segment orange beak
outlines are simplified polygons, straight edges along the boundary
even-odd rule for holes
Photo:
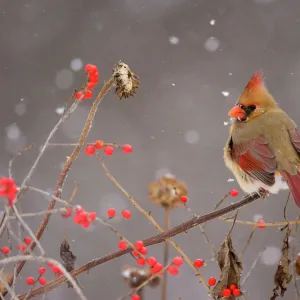
[[[241,118],[239,119],[244,119],[246,117],[246,113],[245,112],[239,105],[235,105],[229,112],[228,115],[231,117],[238,119]]]

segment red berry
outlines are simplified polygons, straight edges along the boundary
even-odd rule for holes
[[[89,156],[90,156],[94,155],[96,151],[94,146],[90,145],[86,146],[85,150],[85,154]]]
[[[181,257],[177,256],[178,257],[174,257],[172,263],[176,266],[180,267],[183,263],[183,259]]]
[[[142,255],[146,255],[148,251],[147,251],[146,247],[143,247],[139,249],[139,251]]]
[[[257,221],[259,222],[257,223],[261,225],[257,226],[258,228],[263,229],[265,228],[265,224],[264,220],[260,219],[262,220]]]
[[[89,90],[88,90],[85,92],[84,99],[87,99],[92,98],[93,95],[91,91]]]
[[[47,265],[51,268],[54,266],[53,263],[49,263],[51,262],[47,263]]]
[[[131,299],[134,300],[140,300],[140,296],[136,294],[135,294],[133,295],[132,295]]]
[[[46,273],[46,268],[44,267],[40,267],[39,270],[39,274],[42,275]]]
[[[96,219],[96,212],[90,212],[89,214],[89,218],[92,222],[93,221]]]
[[[240,289],[237,288],[233,290],[232,293],[234,296],[240,296],[241,292]]]
[[[132,218],[131,217],[131,212],[128,210],[123,210],[122,213],[123,218],[128,219]]]
[[[1,250],[4,255],[6,255],[10,253],[10,248],[5,246],[4,248],[3,246]]]
[[[106,146],[104,149],[104,153],[108,156],[109,156],[113,155],[114,151],[114,148],[111,146]]]
[[[123,144],[122,150],[123,148],[123,152],[128,154],[132,152],[132,146],[129,144],[125,144],[124,146]]]
[[[28,285],[32,285],[36,282],[35,281],[33,277],[28,277],[27,276],[26,281]]]
[[[233,197],[237,197],[239,194],[239,192],[238,191],[233,189],[233,190],[230,191],[231,196]]]
[[[26,246],[23,244],[19,244],[17,248],[18,248],[19,251],[24,252],[26,251]]]
[[[87,220],[86,220],[82,222],[81,225],[83,228],[88,228],[90,226],[90,222]]]
[[[120,250],[126,250],[127,249],[127,245],[126,241],[120,241],[118,245]]]
[[[82,212],[85,212],[85,209],[80,205],[76,205],[75,208],[75,213],[78,214]]]
[[[79,100],[83,100],[83,93],[80,91],[75,94],[75,98],[78,100],[81,99]]]
[[[44,285],[48,282],[47,281],[45,278],[41,277],[40,279],[39,277],[39,283],[42,285]]]
[[[91,82],[90,81],[87,85],[87,89],[90,90],[94,89],[95,85],[95,83]]]
[[[97,66],[96,66],[92,64],[87,64],[86,66],[85,64],[84,71],[87,73],[94,73],[98,71]]]
[[[88,77],[90,78],[88,79],[90,83],[92,83],[97,84],[99,81],[98,76],[98,72],[94,73],[96,74],[92,74]]]
[[[182,196],[181,195],[180,200],[182,203],[186,203],[188,201],[188,197],[186,196]]]
[[[208,282],[209,286],[214,286],[216,283],[216,278],[212,277],[210,278],[209,278]]]
[[[61,216],[66,217],[64,218],[68,218],[71,217],[72,213],[72,209],[68,207],[67,206],[61,214]]]
[[[58,274],[61,273],[61,269],[60,271],[59,267],[55,266],[52,267],[52,271],[54,274]]]
[[[95,148],[99,150],[103,148],[104,144],[105,143],[101,140],[96,140],[95,144],[94,145]]]
[[[223,297],[227,297],[226,298],[231,296],[231,290],[227,288],[228,289],[224,289],[222,292]]]
[[[149,266],[152,267],[154,267],[157,262],[156,258],[154,257],[149,257],[147,261]]]
[[[175,266],[169,266],[168,269],[169,274],[173,276],[175,276],[179,274],[179,269]]]
[[[143,247],[144,247],[144,245],[143,241],[139,240],[135,242],[135,247],[138,251],[139,250]]]
[[[152,274],[156,274],[160,272],[163,268],[163,265],[159,263],[156,263],[152,269]]]
[[[238,288],[237,287],[235,284],[231,284],[229,287],[229,288],[232,292],[233,290]]]
[[[140,257],[137,261],[138,264],[142,266],[146,264],[146,260],[145,259],[141,257],[141,259]]]
[[[134,250],[131,252],[134,257],[139,257],[139,253],[136,251]]]
[[[109,218],[113,218],[116,214],[116,212],[114,208],[110,208],[107,210],[107,214]]]
[[[200,268],[204,266],[204,261],[201,259],[197,259],[194,261],[194,265],[196,268]]]
[[[30,245],[32,241],[30,237],[26,237],[24,240],[24,241],[26,245]]]

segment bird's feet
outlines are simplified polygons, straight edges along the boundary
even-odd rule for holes
[[[260,188],[258,192],[258,193],[262,199],[266,199],[269,195],[269,192],[266,190],[262,188]]]

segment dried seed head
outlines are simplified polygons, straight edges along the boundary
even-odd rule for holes
[[[295,264],[295,270],[297,275],[300,276],[300,253],[299,253],[296,259]]]
[[[116,87],[115,93],[117,94],[120,100],[123,98],[127,98],[130,96],[134,96],[136,92],[140,85],[140,83],[138,79],[138,76],[131,71],[128,65],[120,61],[115,65],[115,67],[113,70],[113,77],[115,81]]]
[[[149,195],[151,200],[156,203],[159,204],[165,208],[173,208],[177,206],[182,205],[180,198],[182,196],[187,196],[187,187],[184,182],[179,181],[173,176],[164,176],[159,179],[153,182],[149,186]]]
[[[131,289],[132,288],[136,288],[147,280],[152,276],[151,269],[152,268],[142,269],[138,269],[133,267],[125,266],[121,273],[125,281]],[[149,286],[154,287],[155,287],[160,283],[160,279],[158,276],[154,276],[152,280],[149,281]]]

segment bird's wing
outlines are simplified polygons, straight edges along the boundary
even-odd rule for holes
[[[241,144],[235,144],[232,140],[231,147],[231,155],[233,160],[251,177],[256,180],[258,180],[268,186],[272,186],[275,182],[275,178],[274,174],[276,170],[277,165],[274,153],[270,149],[267,140],[262,137],[260,137],[247,143]]]
[[[290,138],[292,143],[296,149],[299,154],[300,154],[300,135],[297,129],[297,128],[294,129],[289,131]]]

